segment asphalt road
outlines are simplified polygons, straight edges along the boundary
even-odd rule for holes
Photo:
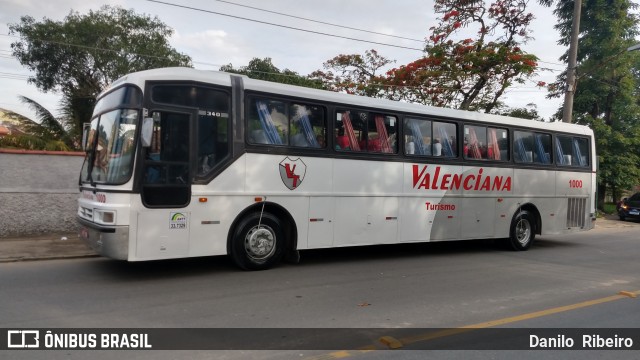
[[[539,238],[528,252],[511,252],[495,244],[480,241],[369,247],[302,252],[301,264],[283,266],[264,272],[241,272],[224,257],[138,263],[127,263],[98,258],[8,263],[0,264],[0,328],[364,328],[417,328],[404,334],[416,340],[405,344],[404,349],[421,349],[427,341],[421,339],[429,329],[452,328],[473,325],[485,328],[638,328],[640,323],[640,299],[616,295],[621,291],[636,292],[640,291],[640,227],[602,228],[579,234]],[[307,358],[328,359],[341,357],[380,358],[389,352],[300,351],[216,351],[214,358]],[[443,358],[512,358],[509,351],[464,351],[442,352],[405,351],[396,353],[404,358],[432,357]],[[212,358],[212,352],[120,352],[92,352],[92,358],[165,358]],[[10,358],[85,358],[89,353],[81,351],[32,352],[14,351],[5,353]],[[629,358],[629,352],[565,351],[562,357],[589,358]],[[554,351],[520,352],[523,358],[555,358]],[[613,297],[609,300],[593,304],[588,302]],[[640,344],[640,332],[635,341]]]

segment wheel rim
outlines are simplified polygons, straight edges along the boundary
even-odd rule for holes
[[[526,219],[520,218],[516,224],[515,233],[516,239],[522,246],[526,246],[530,240],[531,236],[531,231],[532,231],[530,222]]]
[[[246,235],[244,243],[246,252],[249,258],[258,262],[265,261],[275,253],[276,245],[276,239],[275,232],[270,227],[263,225],[259,227],[257,226],[251,229]]]

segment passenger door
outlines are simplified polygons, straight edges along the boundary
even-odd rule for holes
[[[196,113],[168,110],[154,110],[152,114],[154,122],[151,146],[143,149],[144,155],[141,192],[142,202],[146,208],[137,213],[137,229],[136,258],[141,259],[153,259],[172,258],[188,256],[191,213],[185,209],[190,203],[193,168],[191,159],[194,152],[191,139],[192,123]]]
[[[184,208],[190,203],[192,174],[190,156],[191,152],[191,122],[194,114],[181,112],[165,111],[153,111],[154,122],[153,135],[151,146],[145,149],[144,165],[141,196],[144,206],[151,208]]]

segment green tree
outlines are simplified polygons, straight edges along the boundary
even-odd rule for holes
[[[594,130],[596,138],[596,149],[600,159],[598,178],[598,207],[602,209],[607,191],[615,199],[619,198],[622,190],[630,188],[640,182],[640,115],[639,96],[640,78],[639,74],[640,56],[637,52],[627,52],[626,49],[637,42],[638,28],[637,5],[628,0],[583,0],[578,51],[577,84],[574,100],[573,122],[588,125]],[[568,45],[570,38],[573,1],[567,0],[558,0],[554,12],[559,19],[556,29],[561,33],[560,45]],[[561,96],[567,73],[559,75],[557,83],[553,84],[550,96]],[[560,59],[566,61],[569,53],[565,53]]]
[[[10,34],[20,35],[20,40],[11,44],[13,56],[24,66],[33,71],[35,75],[29,78],[29,82],[45,92],[53,91],[62,94],[65,114],[72,117],[71,135],[78,139],[82,131],[82,124],[88,121],[97,96],[110,83],[128,73],[147,69],[170,66],[191,66],[191,58],[172,49],[167,40],[174,31],[155,17],[135,14],[133,10],[126,10],[118,7],[104,6],[97,11],[89,11],[88,15],[71,11],[63,21],[55,21],[45,18],[39,22],[29,16],[22,17],[20,23],[9,25]]]
[[[245,75],[251,78],[256,79],[274,82],[321,89],[324,88],[322,82],[320,81],[308,78],[288,69],[281,70],[274,65],[271,58],[267,58],[261,59],[257,58],[253,58],[247,66],[242,66],[238,68],[234,68],[232,64],[222,66],[219,70],[221,71]]]
[[[530,120],[543,121],[545,120],[539,115],[536,103],[529,103],[524,107],[516,108],[500,107],[497,113],[501,115],[519,118]]]
[[[15,116],[14,119],[19,123],[19,127],[21,134],[9,136],[0,140],[0,147],[9,147],[33,150],[50,150],[67,151],[75,149],[77,147],[68,131],[69,127],[69,121],[65,118],[56,118],[51,112],[35,101],[29,98],[23,96],[19,96],[21,102],[25,103],[36,113],[37,121],[21,116]]]

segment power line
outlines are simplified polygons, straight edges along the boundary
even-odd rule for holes
[[[51,43],[66,46],[70,46],[95,50],[118,53],[121,51],[117,50],[89,46],[42,39],[38,39],[39,41]],[[6,73],[0,72],[0,78],[19,80],[26,80],[30,77],[27,75],[11,73]],[[390,87],[415,88],[448,89],[450,88],[439,87],[419,86],[397,85],[379,85],[381,86]],[[269,75],[273,75],[289,77],[297,77],[294,75],[257,71],[251,71],[254,73],[260,73]],[[223,65],[197,61],[191,61],[195,64],[203,64],[220,68]],[[162,59],[166,58],[153,55],[130,53],[134,55]],[[18,36],[5,34],[0,34],[0,36],[3,36],[19,38]],[[525,89],[525,87],[511,87],[511,89]],[[541,70],[558,71],[553,69],[541,68]],[[0,58],[5,55],[0,54]],[[303,77],[305,75],[298,75]],[[1,51],[7,51],[6,49]]]
[[[26,80],[30,77],[28,75],[12,73],[2,72],[0,72],[0,78],[10,79],[21,80]]]
[[[429,86],[425,85],[421,86],[401,85],[380,84],[376,86],[386,87],[390,87],[410,89],[427,89],[452,90],[457,89],[452,87],[434,86]],[[0,78],[12,79],[19,80],[27,80],[28,76],[26,75],[11,73],[0,72]],[[534,87],[524,87],[514,86],[509,89],[515,89],[522,90],[520,92],[538,92]],[[257,71],[251,71],[254,73],[260,73],[270,75],[276,75],[286,77],[295,77],[295,75],[284,74],[267,72]],[[525,90],[527,89],[534,89],[532,90]]]
[[[117,50],[90,46],[70,43],[66,42],[61,42],[52,40],[40,39],[36,39],[43,42],[56,44],[60,45],[77,47],[81,48],[88,49],[111,52],[117,53],[121,51]],[[217,67],[219,68],[225,65],[192,60],[192,64],[198,64]],[[153,55],[144,54],[136,53],[129,53],[129,54],[146,57],[161,59],[166,59],[166,57],[161,57]],[[556,72],[565,71],[551,68],[546,68],[539,67],[539,70]],[[7,58],[14,59],[14,57],[0,54],[0,58]],[[5,34],[0,34],[0,36],[3,36],[19,38],[18,36]],[[541,63],[545,63],[547,62],[541,61],[537,61]],[[1,51],[9,51],[5,50],[0,50]]]
[[[115,53],[119,53],[120,50],[109,49],[92,46],[83,45],[57,41],[54,40],[38,39],[37,40],[42,42],[55,44],[59,45],[76,47],[86,49],[103,51]],[[160,59],[167,59],[166,57],[162,57],[154,55],[135,53],[128,52],[128,54],[145,57]],[[220,67],[224,65],[204,62],[198,61],[192,61],[192,63],[218,67]],[[4,34],[0,34],[2,36],[13,37],[18,38],[20,37],[12,35]],[[0,58],[5,55],[0,54]]]
[[[371,41],[349,37],[332,34],[284,25],[264,21],[252,19],[244,17],[222,13],[209,10],[203,9],[156,0],[147,0],[147,1],[165,5],[212,14],[248,21],[293,30],[320,35],[327,36],[360,42],[391,47],[423,52],[423,49],[404,46]]]
[[[550,62],[539,60],[538,61],[538,62],[547,64],[560,66],[564,67],[565,65],[565,64]]]
[[[312,22],[346,29],[359,31],[372,34],[390,37],[424,43],[424,39],[417,39],[383,33],[352,27],[346,26],[342,24],[336,24],[317,20],[298,16],[255,7],[223,0],[212,0],[215,1],[220,2],[246,8],[279,15]]]
[[[81,48],[97,50],[118,53],[119,50],[108,49],[77,44],[68,43],[55,41],[53,40],[38,39],[39,41],[69,46],[73,46]],[[192,64],[197,64],[211,66],[220,68],[225,65],[192,60]],[[153,55],[144,54],[136,53],[129,53],[129,54],[146,57],[161,59],[166,59],[165,57],[161,57]],[[555,72],[561,72],[566,70],[560,70],[546,67],[544,68],[540,67],[539,70]],[[0,54],[0,58],[14,59],[14,57]],[[12,37],[17,38],[21,37],[13,35],[5,34],[0,34],[0,36]],[[536,60],[540,63],[553,64],[557,63],[545,62],[547,61]],[[161,3],[160,1],[150,0],[146,0],[148,1]],[[0,50],[0,51],[7,52],[11,52],[8,50]],[[326,34],[329,36],[333,36],[334,35]],[[174,6],[182,7],[178,5]],[[355,39],[353,40],[360,41]]]
[[[306,32],[312,33],[320,35],[334,37],[361,42],[412,50],[424,51],[424,49],[415,48],[377,42],[343,36],[305,29],[258,20],[237,16],[194,7],[156,0],[146,0],[146,1],[180,8],[219,15],[268,25]],[[415,39],[406,37],[376,32],[374,31],[351,27],[344,25],[331,23],[298,16],[274,11],[223,0],[212,0],[215,1],[225,3],[237,6],[294,18],[326,25],[332,26],[374,34],[402,39],[424,43],[424,40]],[[539,60],[536,62],[560,66],[566,66],[563,64]],[[547,70],[558,71],[563,71],[565,70],[549,69]]]
[[[378,84],[374,86],[393,88],[415,89],[448,90],[454,90],[459,88],[449,87],[437,86],[421,85],[423,86],[403,85]],[[0,72],[0,78],[10,79],[17,80],[27,80],[29,76],[20,74],[6,73]],[[511,91],[514,89],[520,90],[519,92],[536,92],[540,91],[535,87],[517,86],[513,86],[507,89]],[[259,73],[267,75],[272,75],[286,77],[298,77],[295,75],[284,74],[278,73],[267,72],[261,71],[250,71],[253,73]],[[316,79],[308,79],[312,81]]]
[[[29,76],[25,74],[14,73],[0,72],[0,75],[8,75],[23,76]]]

